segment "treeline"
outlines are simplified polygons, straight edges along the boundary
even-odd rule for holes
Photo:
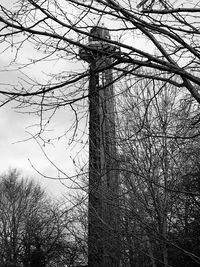
[[[118,239],[120,255],[120,267],[181,267],[196,267],[200,265],[200,167],[199,106],[195,105],[189,96],[185,95],[173,88],[167,87],[161,92],[162,83],[155,86],[153,91],[153,85],[130,86],[117,100],[117,137],[116,141],[118,152],[116,159],[120,184],[119,189],[119,215]],[[15,169],[0,177],[0,267],[64,267],[86,266],[87,262],[87,195],[68,200],[56,201],[49,198],[41,187],[32,180],[23,178]],[[83,189],[87,189],[87,177],[85,177]]]
[[[85,261],[86,247],[80,234],[81,230],[80,222],[78,213],[78,209],[64,205],[63,203],[50,199],[40,185],[35,183],[33,180],[24,178],[15,170],[11,170],[6,174],[0,176],[0,267],[36,267],[59,266],[75,266]]]
[[[162,92],[163,83],[158,84],[154,87],[150,84],[146,85],[143,79],[140,86],[129,86],[117,100],[118,124],[116,125],[117,135],[116,141],[118,152],[116,159],[118,163],[117,171],[120,183],[119,190],[119,216],[118,239],[120,255],[120,267],[181,267],[196,267],[200,265],[200,163],[199,108],[190,97],[173,88],[167,87]],[[23,178],[14,169],[6,174],[0,176],[0,267],[49,267],[53,266],[64,267],[86,266],[87,262],[87,195],[64,201],[56,201],[49,198],[41,187],[32,180]],[[85,177],[83,189],[87,189],[87,177]]]
[[[200,266],[200,157],[199,114],[200,109],[191,98],[176,88],[167,86],[162,82],[146,82],[142,79],[137,85],[133,85],[130,80],[124,94],[119,97],[118,104],[118,147],[120,154],[120,168],[119,168],[121,187],[120,186],[121,236],[122,266],[135,267],[147,266],[152,267],[181,267],[195,267]]]

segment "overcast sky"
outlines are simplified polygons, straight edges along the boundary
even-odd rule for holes
[[[0,165],[1,167],[0,171],[1,173],[6,171],[10,168],[17,168],[25,175],[31,176],[40,181],[43,186],[47,187],[48,191],[54,195],[62,193],[66,190],[63,185],[61,185],[59,181],[55,181],[47,179],[45,179],[35,171],[31,164],[40,172],[48,176],[57,177],[57,173],[56,168],[53,167],[51,163],[47,160],[40,147],[35,140],[32,139],[27,141],[23,141],[31,136],[26,132],[28,127],[33,124],[34,119],[27,115],[17,113],[13,108],[12,103],[0,109],[0,156]],[[63,140],[53,146],[49,145],[49,148],[44,148],[47,153],[49,157],[58,167],[64,171],[69,175],[74,172],[74,168],[71,157],[69,156],[73,155],[71,148],[67,148],[67,138],[63,138]],[[64,130],[65,124],[60,125],[60,129]],[[65,112],[62,117],[66,117],[66,112]],[[64,118],[59,121],[62,123]],[[0,78],[1,80],[1,73]]]
[[[66,192],[66,188],[57,180],[53,180],[45,179],[35,171],[31,164],[40,172],[45,175],[54,177],[58,177],[58,173],[56,169],[45,156],[40,147],[35,140],[32,139],[27,141],[22,141],[31,138],[29,132],[34,132],[31,126],[38,122],[38,118],[33,115],[23,114],[19,113],[19,110],[15,109],[16,103],[12,102],[0,108],[0,167],[0,173],[6,172],[10,168],[17,168],[25,175],[33,177],[37,180],[39,180],[42,185],[47,188],[48,192],[56,196]],[[75,173],[75,169],[72,158],[74,159],[78,148],[69,145],[69,141],[71,134],[69,133],[58,142],[54,142],[54,144],[43,148],[47,154],[50,160],[69,176]],[[55,117],[51,125],[52,137],[54,137],[64,133],[72,123],[73,115],[69,108],[66,108],[59,111]],[[12,51],[10,50],[0,55],[0,83],[15,84],[21,74],[17,71],[7,72],[6,67],[12,57]],[[25,48],[24,50],[21,59],[29,56]],[[39,77],[41,70],[38,70],[33,73]],[[69,181],[66,181],[67,186],[71,184]],[[45,65],[44,68],[47,69],[49,65]],[[6,84],[3,88],[6,89]]]

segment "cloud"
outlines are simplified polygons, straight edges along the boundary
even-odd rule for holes
[[[26,114],[20,114],[12,109],[12,103],[9,104],[0,109],[0,157],[0,164],[1,168],[0,172],[4,172],[8,170],[8,168],[16,168],[26,175],[33,176],[43,184],[43,186],[47,187],[48,191],[54,194],[59,194],[66,190],[59,182],[45,179],[37,173],[31,165],[32,163],[39,172],[45,175],[57,178],[59,173],[47,158],[36,141],[33,139],[26,141],[22,141],[29,138],[31,136],[26,132],[26,128],[34,123],[34,118]],[[57,141],[52,145],[47,145],[42,148],[51,161],[63,171],[70,175],[74,174],[74,167],[70,157],[71,151],[67,149],[67,137],[63,137],[63,139]],[[64,130],[63,117],[59,124],[57,120],[57,127],[60,123]]]
[[[31,137],[27,132],[36,133],[36,127],[31,127],[29,126],[38,124],[38,117],[32,114],[19,113],[19,109],[14,108],[18,105],[14,101],[0,108],[0,165],[1,167],[0,172],[6,172],[11,166],[20,170],[26,175],[33,176],[38,180],[54,194],[59,194],[67,190],[57,180],[55,181],[42,178],[32,167],[30,163],[31,162],[37,170],[45,175],[57,178],[58,177],[58,173],[56,169],[47,159],[34,139],[22,142],[22,141]],[[74,114],[68,107],[64,109],[59,109],[52,122],[48,125],[49,131],[44,135],[51,137],[62,136],[65,132],[65,136],[61,139],[57,140],[51,145],[47,145],[44,147],[45,151],[52,161],[54,163],[69,176],[75,173],[73,163],[71,157],[76,157],[76,153],[80,149],[79,145],[72,149],[68,144],[72,135],[72,131],[67,133],[67,129],[71,126]],[[8,72],[7,68],[15,53],[11,49],[0,55],[0,89],[9,90],[9,85],[13,85],[18,83],[22,73],[17,69]],[[56,70],[61,66],[55,66],[51,64],[47,69],[47,62],[41,62],[38,67],[34,66],[25,70],[28,75],[30,72],[39,80],[42,76],[42,70],[50,71],[49,67]],[[26,46],[22,48],[19,60],[24,61],[32,55]],[[62,65],[65,70],[74,68],[75,64],[70,64],[66,62],[67,67]],[[66,179],[66,183],[69,185],[70,181]],[[84,130],[85,125],[81,125]],[[43,145],[42,142],[39,144]]]
[[[19,110],[14,108],[16,104],[14,101],[0,108],[0,173],[7,171],[10,168],[17,168],[25,175],[30,176],[34,176],[36,180],[39,180],[42,185],[47,188],[50,193],[57,195],[66,191],[66,188],[57,181],[45,179],[36,172],[31,166],[30,161],[31,161],[35,168],[42,173],[56,178],[58,174],[57,170],[52,166],[43,153],[37,142],[33,139],[26,141],[22,141],[30,138],[30,136],[27,132],[27,128],[31,132],[32,130],[30,126],[38,123],[38,118],[32,114],[19,113]],[[59,166],[62,170],[67,172],[69,175],[73,173],[74,169],[70,155],[70,151],[67,152],[67,142],[68,144],[67,135],[61,140],[54,142],[54,145],[50,145],[44,148],[47,154],[55,164]],[[52,130],[50,133],[55,136],[65,132],[67,127],[69,127],[71,122],[72,117],[69,110],[63,110],[58,112],[54,120],[50,126]],[[14,84],[18,79],[19,74],[17,71],[13,72],[8,72],[4,71],[0,73],[0,83],[8,82]],[[0,68],[3,69],[4,62],[0,60]]]

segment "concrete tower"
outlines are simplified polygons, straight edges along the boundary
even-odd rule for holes
[[[88,267],[119,267],[119,247],[118,228],[119,224],[118,203],[118,176],[116,171],[117,157],[115,134],[114,96],[112,80],[113,81],[111,65],[113,60],[112,55],[117,53],[117,47],[105,41],[111,39],[108,29],[96,26],[91,29],[87,46],[90,50],[81,48],[79,52],[80,58],[88,62],[90,69],[89,94],[89,183],[89,203],[88,226]]]

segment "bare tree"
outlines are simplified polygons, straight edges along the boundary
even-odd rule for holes
[[[19,109],[39,115],[38,132],[34,137],[41,138],[44,145],[50,141],[45,132],[51,120],[59,109],[69,107],[74,114],[74,123],[68,128],[73,129],[71,142],[80,140],[84,131],[78,132],[80,120],[87,116],[88,80],[91,74],[86,65],[80,63],[80,51],[84,51],[90,55],[101,54],[105,57],[111,58],[109,66],[94,69],[92,74],[99,73],[107,69],[113,69],[113,82],[117,87],[116,94],[122,94],[120,83],[125,83],[128,77],[128,88],[133,88],[140,83],[141,79],[152,86],[152,93],[144,95],[142,112],[138,109],[134,115],[139,121],[136,126],[139,132],[141,131],[145,138],[141,140],[140,144],[146,154],[150,152],[150,158],[144,158],[154,164],[159,161],[159,169],[153,179],[157,178],[152,187],[152,197],[158,194],[158,198],[162,203],[156,211],[160,225],[159,235],[162,231],[162,261],[167,265],[167,251],[165,239],[167,238],[166,222],[168,214],[165,213],[170,201],[168,192],[165,188],[171,176],[169,172],[170,156],[168,147],[175,145],[169,142],[170,138],[188,138],[198,136],[199,117],[198,113],[200,100],[199,89],[200,81],[198,73],[199,63],[199,26],[198,22],[199,10],[199,1],[187,2],[181,0],[175,3],[171,1],[122,1],[106,0],[84,1],[68,0],[70,1],[57,0],[46,1],[40,0],[20,0],[15,2],[11,8],[7,8],[5,4],[0,4],[0,44],[1,54],[11,54],[12,59],[6,70],[23,70],[24,74],[14,86],[7,82],[1,86],[0,90],[2,106],[13,100]],[[175,90],[186,97],[186,108],[197,105],[196,112],[193,108],[186,125],[183,119],[176,128],[176,132],[166,129],[166,125],[168,118],[168,98],[156,103],[158,93],[155,89],[155,83],[162,83],[158,90],[165,96],[165,92],[169,86],[173,85]],[[92,34],[91,29],[97,25],[101,27],[103,22],[116,39],[103,38]],[[148,137],[152,121],[148,119],[152,114],[151,101],[155,106],[156,112],[160,119],[159,123],[154,125],[155,131],[150,133],[154,136]],[[35,78],[28,69],[34,70],[41,69],[43,73],[41,78]],[[88,38],[101,43],[102,47],[97,49],[88,42]],[[32,52],[28,59],[23,59],[23,53],[26,49]],[[130,132],[126,128],[124,133],[128,134],[125,139],[131,139]],[[145,162],[142,156],[137,162],[141,169],[141,161]],[[113,51],[105,48],[110,46],[118,48]],[[58,172],[66,176],[60,168]],[[102,86],[101,90],[106,90],[106,86]],[[162,180],[158,175],[162,171]],[[146,180],[146,187],[150,186]],[[141,99],[138,95],[138,104]],[[67,69],[66,62],[70,65]],[[175,108],[172,113],[177,113]],[[153,250],[149,245],[149,251]],[[57,66],[53,69],[52,64]],[[52,69],[46,71],[47,67]],[[153,221],[156,216],[152,216]],[[154,265],[153,257],[151,259]],[[156,207],[152,205],[152,209]]]
[[[84,260],[84,254],[80,243],[82,242],[80,234],[78,243],[78,230],[75,231],[76,220],[75,211],[64,206],[54,202],[47,197],[41,187],[32,181],[20,178],[19,174],[14,170],[5,175],[1,175],[0,188],[0,205],[1,209],[0,214],[0,258],[1,266],[24,266],[28,267],[51,266],[54,264],[67,264],[71,266]]]
[[[179,234],[183,232],[188,226],[191,231],[194,219],[193,211],[195,214],[199,201],[199,194],[197,189],[193,190],[189,189],[188,184],[188,180],[195,186],[195,178],[198,172],[198,157],[195,151],[199,149],[198,141],[199,137],[187,139],[188,133],[194,134],[196,130],[191,128],[191,122],[196,113],[196,108],[190,104],[189,108],[185,97],[173,87],[162,90],[166,83],[159,82],[153,82],[154,86],[150,83],[145,83],[141,80],[141,86],[136,87],[128,87],[124,95],[119,97],[118,106],[119,119],[118,132],[118,142],[121,161],[120,165],[121,179],[121,193],[123,255],[124,262],[127,262],[127,266],[155,266],[179,266],[180,262],[177,263],[174,254],[178,253],[182,259],[183,264],[198,266],[199,262],[198,251],[197,247],[192,249],[185,245],[185,236],[182,241]],[[175,235],[179,236],[179,241],[176,240]]]
[[[1,52],[12,54],[14,63],[20,62],[21,51],[26,47],[34,49],[31,57],[27,60],[21,61],[21,67],[28,67],[45,62],[43,69],[55,62],[60,64],[54,73],[50,72],[46,73],[45,81],[39,82],[27,77],[19,81],[18,85],[12,87],[3,85],[0,92],[3,96],[2,105],[14,99],[18,101],[20,107],[32,106],[41,114],[45,111],[51,111],[53,115],[58,107],[69,105],[73,108],[75,103],[86,98],[88,94],[86,81],[89,74],[84,68],[67,72],[62,66],[66,60],[76,63],[79,58],[79,48],[87,50],[91,54],[95,49],[87,45],[87,38],[92,36],[90,29],[95,25],[104,22],[114,36],[119,36],[117,41],[99,38],[100,41],[114,45],[121,49],[120,53],[101,51],[106,55],[113,58],[112,66],[115,70],[114,81],[121,79],[128,74],[137,81],[141,78],[165,81],[167,85],[172,84],[184,92],[188,91],[198,104],[200,100],[198,89],[200,82],[198,75],[199,53],[199,31],[198,20],[199,4],[197,0],[187,3],[180,1],[173,3],[169,1],[146,1],[138,4],[143,8],[136,7],[137,1],[127,2],[109,0],[83,1],[72,0],[68,1],[44,1],[22,0],[15,3],[11,9],[1,3],[0,9],[1,33]],[[9,67],[14,68],[13,63]]]

